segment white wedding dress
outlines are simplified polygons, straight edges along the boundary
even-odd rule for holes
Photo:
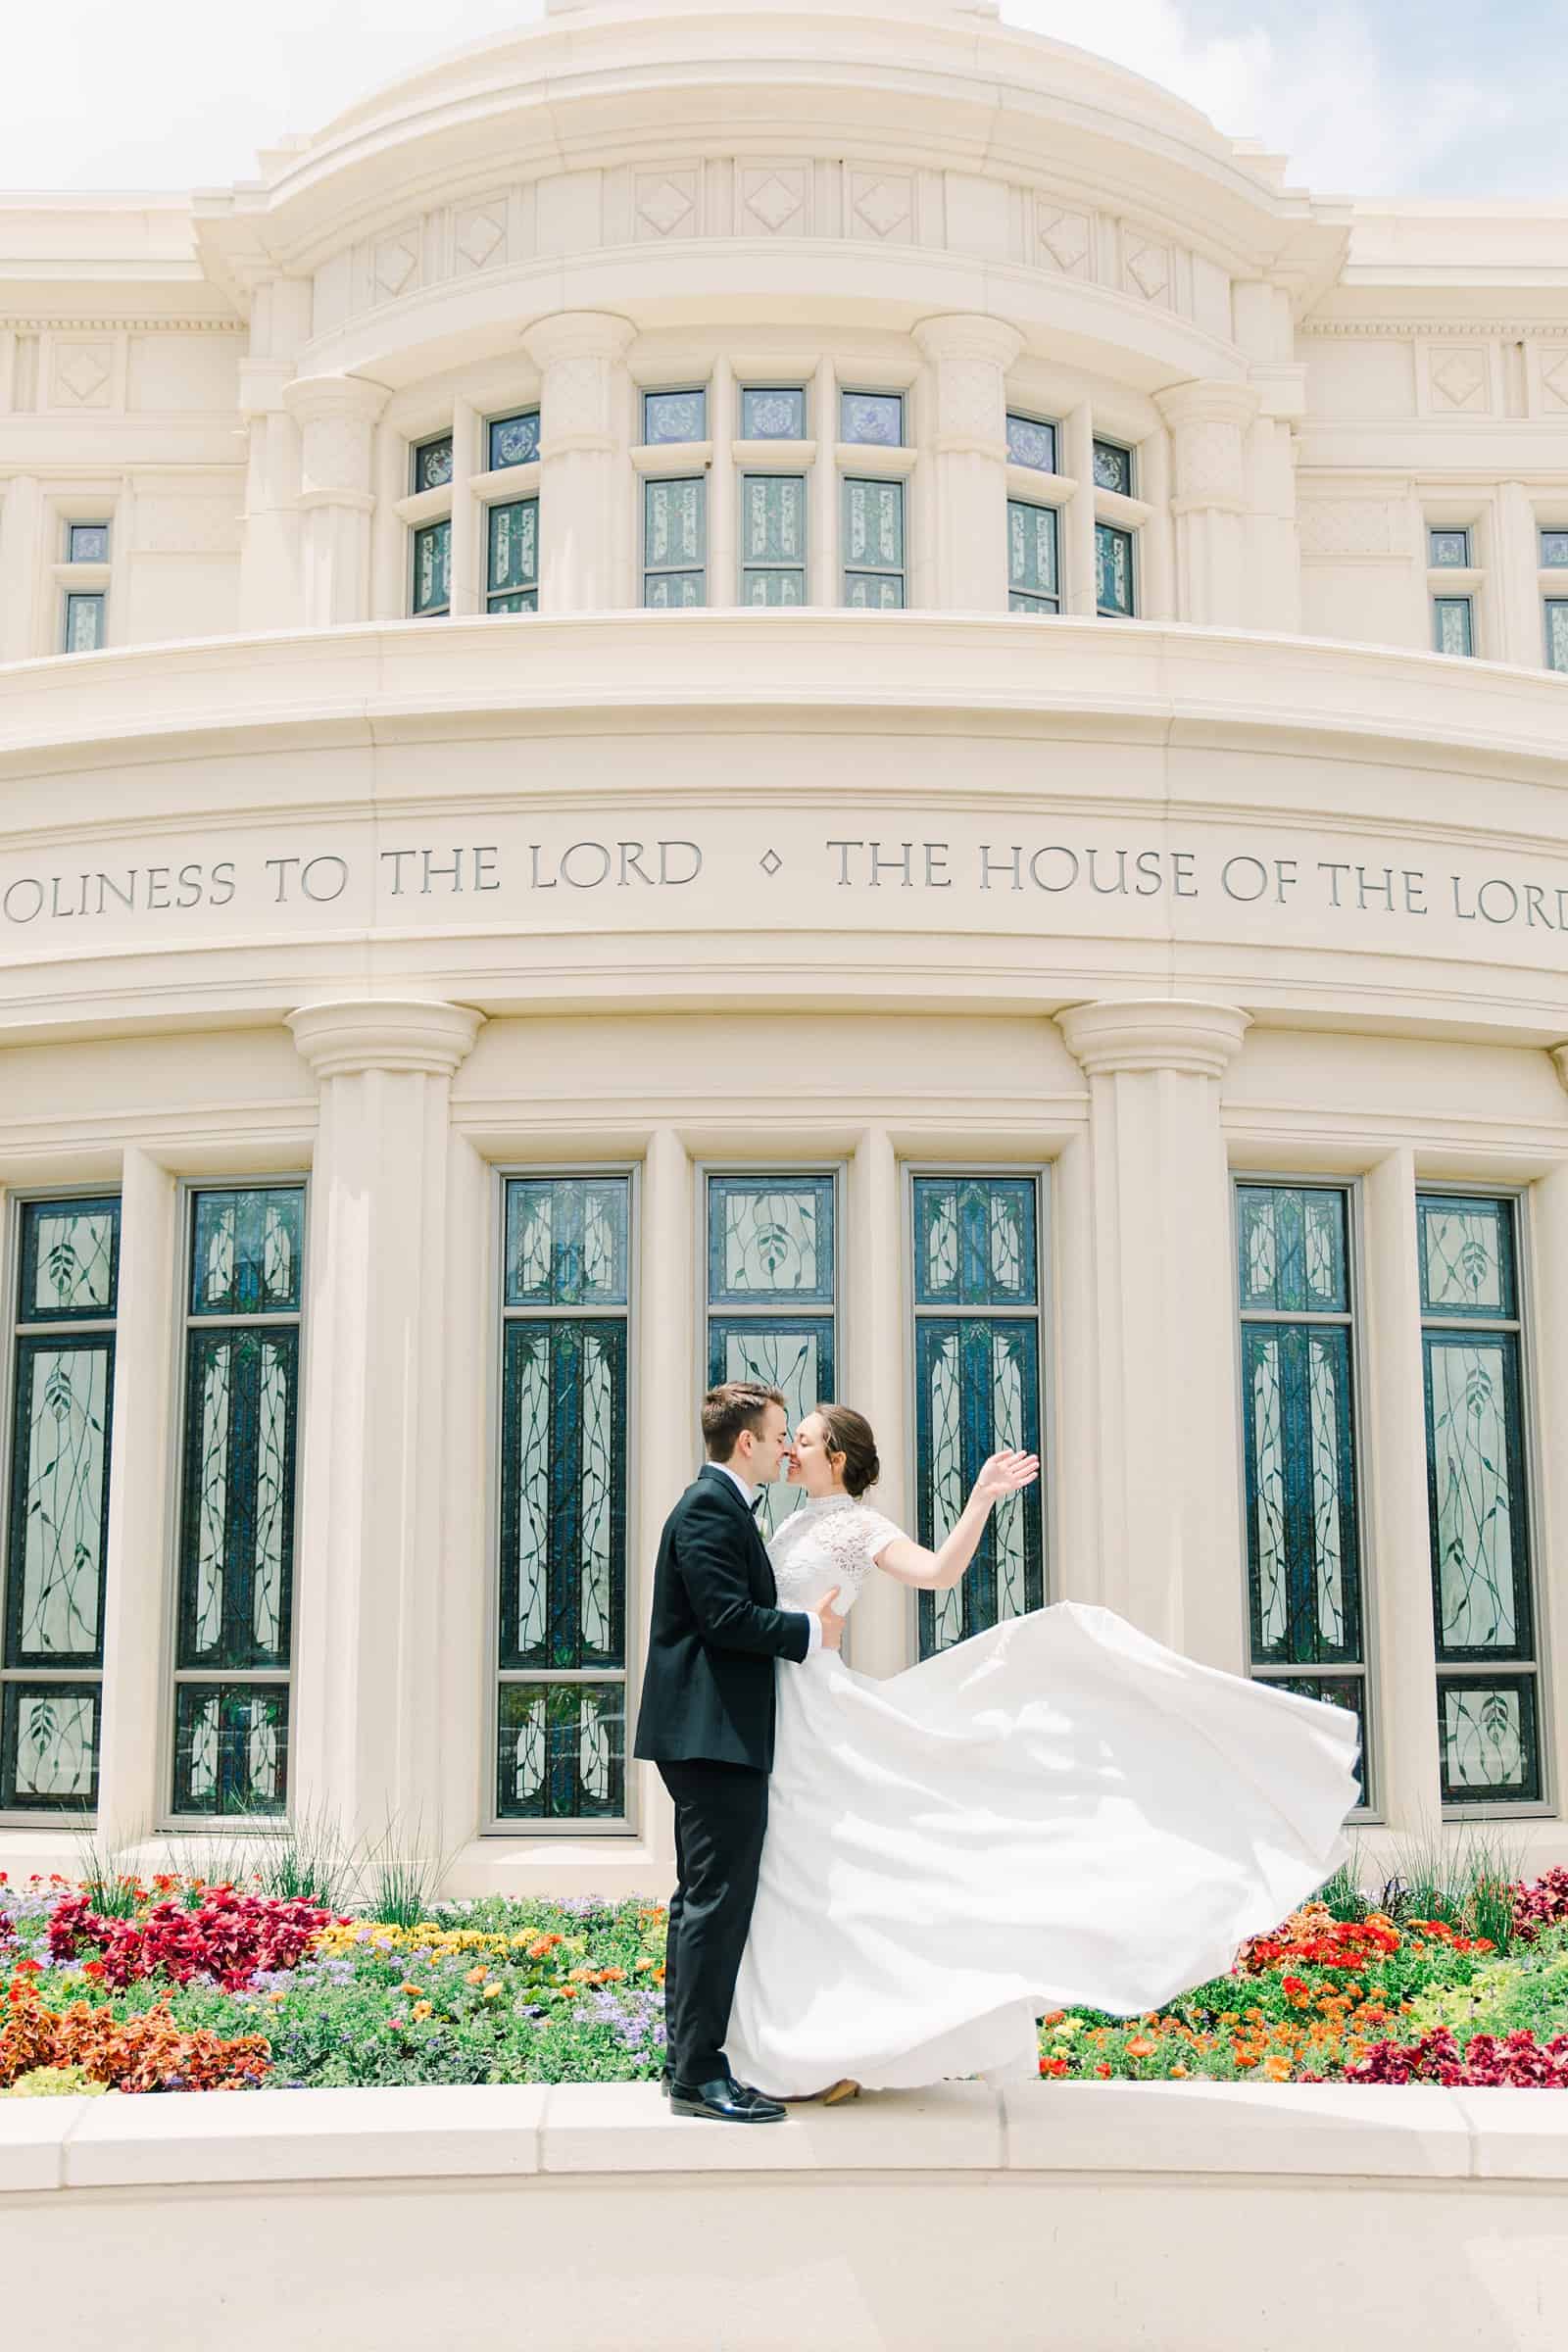
[[[797,2097],[850,2076],[868,2087],[907,2087],[954,2076],[1036,2074],[1036,2018],[1068,2003],[1136,2015],[1229,1968],[1241,1941],[1277,1924],[1346,1857],[1343,1818],[1356,1799],[1357,1726],[1348,1711],[1190,1662],[1103,1608],[1064,1601],[1006,1622],[883,1682],[853,1672],[831,1651],[778,1666],[776,1748],[759,1891],[730,2019],[726,2054],[739,2080]],[[837,1494],[808,1501],[785,1521],[769,1546],[781,1607],[802,1608],[837,1584],[847,1611],[881,1548],[901,1532],[866,1503]]]

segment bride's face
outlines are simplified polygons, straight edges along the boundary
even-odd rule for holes
[[[841,1490],[842,1463],[830,1454],[825,1424],[819,1414],[810,1413],[800,1423],[789,1458],[787,1475],[789,1483],[800,1485],[809,1496],[825,1494]]]

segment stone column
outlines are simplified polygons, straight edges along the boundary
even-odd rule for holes
[[[839,1393],[866,1413],[876,1435],[883,1473],[871,1500],[900,1526],[914,1534],[915,1498],[906,1486],[908,1401],[904,1370],[907,1347],[903,1278],[906,1218],[899,1162],[893,1139],[884,1127],[863,1129],[857,1141],[850,1176],[846,1260],[853,1278],[848,1324],[849,1354]],[[858,1670],[882,1677],[899,1672],[915,1658],[913,1598],[909,1592],[884,1576],[871,1576],[862,1587],[846,1632],[846,1654]]]
[[[935,377],[936,433],[934,441],[937,568],[935,597],[922,600],[944,609],[995,612],[1006,610],[1006,497],[1005,372],[1022,347],[1022,338],[1010,325],[983,315],[948,315],[921,321],[914,334]]]
[[[1229,1179],[1220,1121],[1220,1079],[1241,1045],[1250,1016],[1232,1005],[1158,1000],[1080,1004],[1057,1015],[1066,1043],[1089,1078],[1091,1243],[1097,1319],[1096,1406],[1099,1433],[1102,1592],[1104,1602],[1158,1639],[1209,1664],[1242,1672],[1246,1656]]]
[[[1186,621],[1220,626],[1247,626],[1250,617],[1247,599],[1245,517],[1247,514],[1246,435],[1258,410],[1258,394],[1250,384],[1196,380],[1155,396],[1172,433],[1175,492],[1170,505],[1176,526],[1177,617]]]
[[[452,1004],[376,1000],[316,1004],[289,1015],[289,1026],[320,1088],[308,1240],[302,1476],[296,1545],[297,1667],[293,1748],[296,1806],[330,1812],[353,1838],[386,1835],[426,1854],[472,1825],[437,1821],[443,1720],[441,1700],[447,1488],[445,1413],[451,1080],[476,1037],[480,1015]]]
[[[370,615],[370,520],[375,505],[372,483],[373,429],[390,394],[385,387],[356,376],[298,377],[283,389],[284,406],[301,429],[301,598],[304,625],[314,628],[363,620]]]
[[[253,631],[301,626],[301,542],[305,519],[301,507],[301,428],[286,405],[285,393],[297,370],[297,352],[310,335],[311,280],[269,277],[256,286],[252,298],[249,350],[240,364],[238,404],[248,435],[248,464],[240,562],[240,625]]]
[[[8,662],[34,657],[39,652],[37,611],[42,505],[40,481],[31,474],[15,474],[7,480],[0,498],[0,661]],[[58,639],[47,646],[49,652],[58,651]]]
[[[626,584],[615,579],[613,521],[617,498],[631,494],[632,483],[617,478],[616,463],[623,445],[625,426],[624,354],[635,330],[626,318],[595,312],[563,312],[541,321],[523,337],[524,348],[542,371],[540,497],[541,611],[557,613],[611,610],[626,604]]]

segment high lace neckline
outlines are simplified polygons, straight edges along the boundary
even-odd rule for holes
[[[803,1511],[819,1511],[826,1508],[855,1502],[858,1499],[845,1492],[835,1492],[819,1496],[807,1496],[799,1508]]]

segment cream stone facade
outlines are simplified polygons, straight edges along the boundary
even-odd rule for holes
[[[1355,1703],[1365,1726],[1367,1848],[1481,1821],[1528,1865],[1568,1858],[1568,315],[1562,211],[1324,201],[1137,75],[962,6],[556,5],[539,24],[386,88],[220,193],[0,199],[0,1179],[7,1191],[0,1869],[68,1866],[78,1823],[146,1851],[324,1815],[441,1856],[453,1890],[662,1891],[672,1859],[661,1791],[621,1751],[657,1528],[692,1464],[695,1405],[710,1370],[747,1362],[862,1405],[882,1440],[884,1508],[926,1529],[990,1439],[1041,1443],[1044,1500],[1003,1525],[961,1617],[872,1590],[854,1619],[854,1663],[877,1674],[1042,1596],[1104,1603],[1196,1657]]]

